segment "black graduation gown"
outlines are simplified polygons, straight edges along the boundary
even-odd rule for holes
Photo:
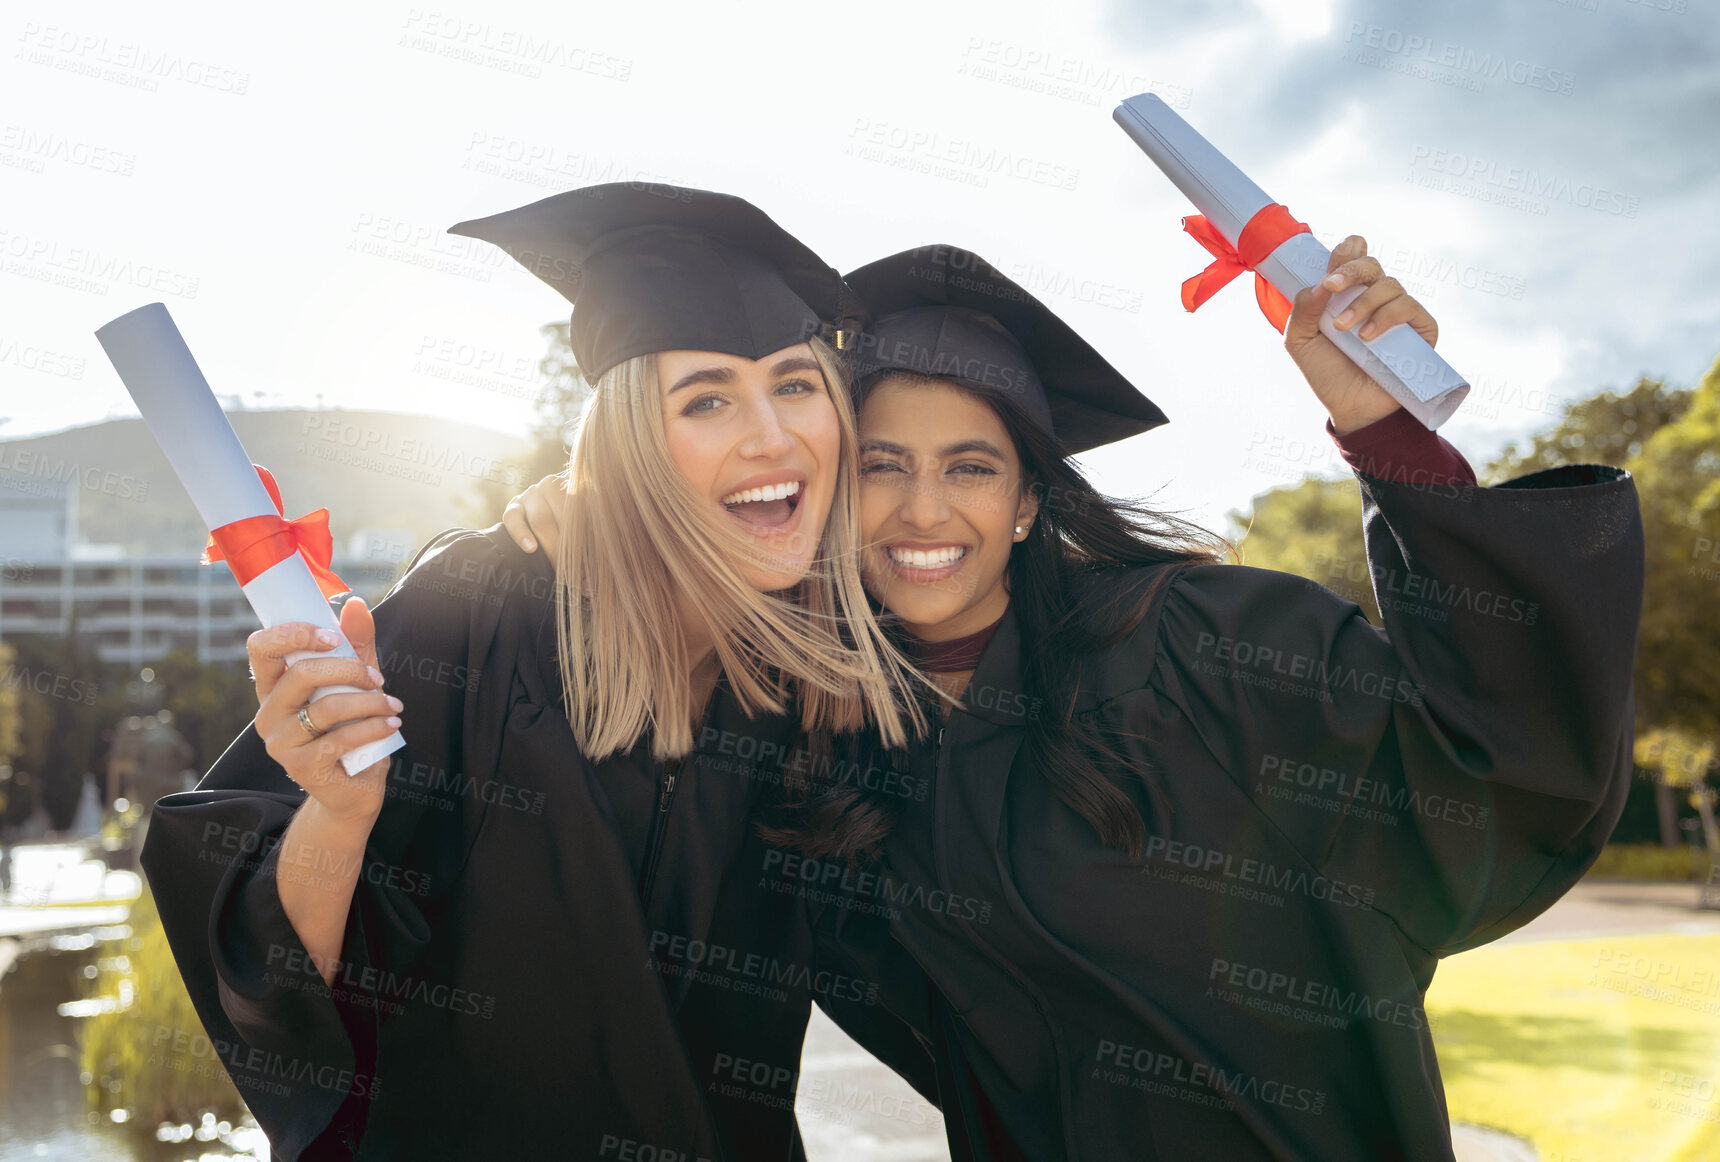
[[[279,837],[303,797],[248,728],[194,790],[161,799],[141,858],[177,961],[211,1042],[281,1157],[654,1159],[658,1162],[802,1158],[792,1101],[809,1002],[821,985],[800,900],[766,879],[770,854],[750,822],[779,782],[796,724],[782,717],[749,721],[722,687],[662,812],[663,767],[644,748],[594,765],[581,757],[558,703],[552,573],[541,555],[522,554],[497,527],[439,537],[374,612],[385,687],[402,699],[406,747],[394,756],[386,801],[368,843],[333,992],[324,989],[278,901]],[[862,1031],[871,1014],[860,1005],[845,1022]]]
[[[1449,1123],[1423,1000],[1439,958],[1495,940],[1547,909],[1593,861],[1622,811],[1632,758],[1632,664],[1643,589],[1642,527],[1633,480],[1618,469],[1582,465],[1542,472],[1493,488],[1411,486],[1362,477],[1366,545],[1386,628],[1371,627],[1354,604],[1300,577],[1242,566],[1178,566],[1136,633],[1085,660],[1076,713],[1112,733],[1160,795],[1132,788],[1148,832],[1143,866],[1106,847],[1017,751],[1039,703],[1023,688],[1020,632],[1007,614],[938,742],[910,753],[907,773],[935,783],[886,841],[876,881],[848,880],[850,899],[817,921],[884,990],[887,1005],[941,1051],[940,1090],[955,1159],[1009,1157],[986,1124],[992,1118],[1031,1160],[1309,1159],[1324,1162],[1451,1159]],[[1099,575],[1092,586],[1141,585],[1148,570]],[[928,1002],[905,957],[924,967],[938,990]]]

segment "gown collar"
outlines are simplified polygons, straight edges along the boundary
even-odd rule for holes
[[[1039,700],[1026,693],[1021,660],[1022,640],[1014,606],[1012,602],[991,633],[962,697],[963,706],[951,714],[966,714],[997,725],[1024,726],[1040,712]]]

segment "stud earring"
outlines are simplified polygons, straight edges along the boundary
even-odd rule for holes
[[[1014,530],[1016,535],[1021,535],[1024,531],[1023,526],[1017,525]]]

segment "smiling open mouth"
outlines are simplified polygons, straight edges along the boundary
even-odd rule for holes
[[[892,562],[899,566],[914,569],[938,569],[952,564],[964,558],[967,551],[965,547],[951,546],[928,550],[907,549],[893,546],[886,550]]]
[[[721,502],[726,509],[744,522],[758,527],[769,528],[783,525],[792,517],[801,500],[802,489],[799,480],[736,491],[722,498]]]

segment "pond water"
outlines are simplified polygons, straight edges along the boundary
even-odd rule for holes
[[[58,1006],[84,996],[86,966],[92,965],[95,949],[57,949],[48,941],[20,942],[0,940],[0,962],[11,961],[11,970],[0,977],[0,1162],[181,1162],[185,1160],[250,1160],[267,1157],[265,1145],[256,1153],[236,1150],[218,1140],[198,1140],[190,1126],[182,1129],[188,1140],[175,1143],[157,1141],[154,1127],[145,1130],[117,1124],[90,1109],[82,1082],[76,1018],[59,1015]]]

